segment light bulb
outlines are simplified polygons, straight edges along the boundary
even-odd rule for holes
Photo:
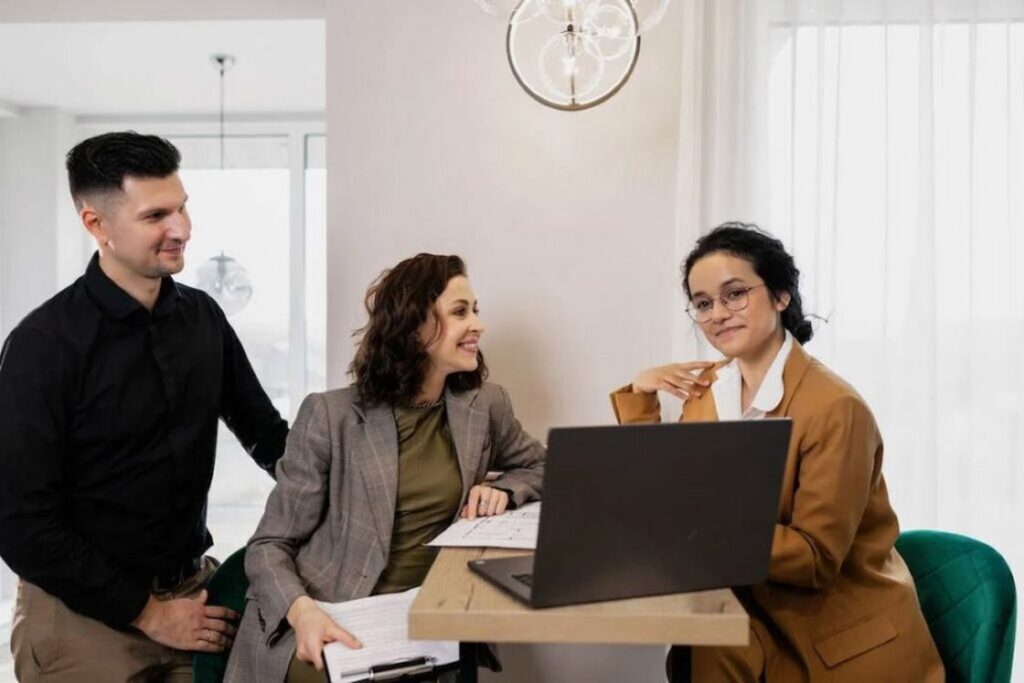
[[[539,63],[541,79],[547,89],[558,99],[575,102],[586,98],[600,82],[604,71],[604,61],[593,56],[594,49],[588,49],[584,44],[594,39],[585,35],[567,31],[552,36],[541,52]]]

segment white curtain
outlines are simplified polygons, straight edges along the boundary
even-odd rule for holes
[[[687,17],[680,159],[679,257],[684,256],[699,233],[724,220],[754,220],[783,239],[801,267],[806,310],[824,317],[808,350],[850,381],[872,406],[886,441],[885,473],[902,528],[935,528],[966,534],[991,544],[1006,558],[1019,582],[1024,578],[1024,210],[1024,0],[970,1],[683,0]],[[710,353],[689,324],[680,319],[675,345],[678,356]],[[1024,680],[1024,647],[1017,647],[1016,679]]]

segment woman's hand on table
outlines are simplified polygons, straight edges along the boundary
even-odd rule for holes
[[[509,496],[505,491],[486,485],[476,485],[470,489],[466,504],[461,511],[460,516],[471,520],[477,517],[483,517],[499,515],[505,512],[509,503]]]

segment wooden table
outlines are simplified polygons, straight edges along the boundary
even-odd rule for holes
[[[491,642],[548,643],[661,644],[696,645],[747,645],[749,617],[731,591],[726,589],[621,600],[533,610],[472,573],[466,565],[470,560],[528,554],[529,551],[469,548],[444,548],[439,554],[410,610],[409,617],[409,634],[412,639],[433,640],[455,640],[466,643]]]

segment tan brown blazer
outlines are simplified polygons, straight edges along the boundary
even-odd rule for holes
[[[397,499],[399,450],[396,425],[391,405],[363,405],[352,387],[307,396],[289,433],[285,453],[276,466],[276,483],[255,534],[248,544],[245,565],[250,582],[246,608],[232,649],[225,678],[228,683],[282,683],[295,650],[294,633],[284,618],[293,601],[303,595],[331,603],[369,596],[388,562]],[[493,485],[509,490],[516,504],[540,498],[545,455],[544,448],[524,431],[514,415],[508,393],[498,385],[486,383],[478,390],[455,393],[448,390],[445,395],[447,418],[463,481],[462,504],[472,486],[481,483],[489,469],[503,472]]]
[[[768,417],[792,417],[793,427],[771,554],[769,579],[765,583],[735,591],[753,617],[763,622],[775,641],[780,656],[768,663],[769,681],[817,681],[861,683],[869,681],[944,681],[944,669],[920,610],[912,577],[893,545],[900,532],[897,518],[890,504],[882,471],[883,443],[870,409],[856,391],[795,343],[783,370],[784,394],[779,406]],[[657,395],[636,394],[626,387],[612,394],[612,403],[619,423],[660,422]],[[685,403],[680,421],[714,421],[718,419],[711,390]],[[702,374],[713,383],[721,363]]]

